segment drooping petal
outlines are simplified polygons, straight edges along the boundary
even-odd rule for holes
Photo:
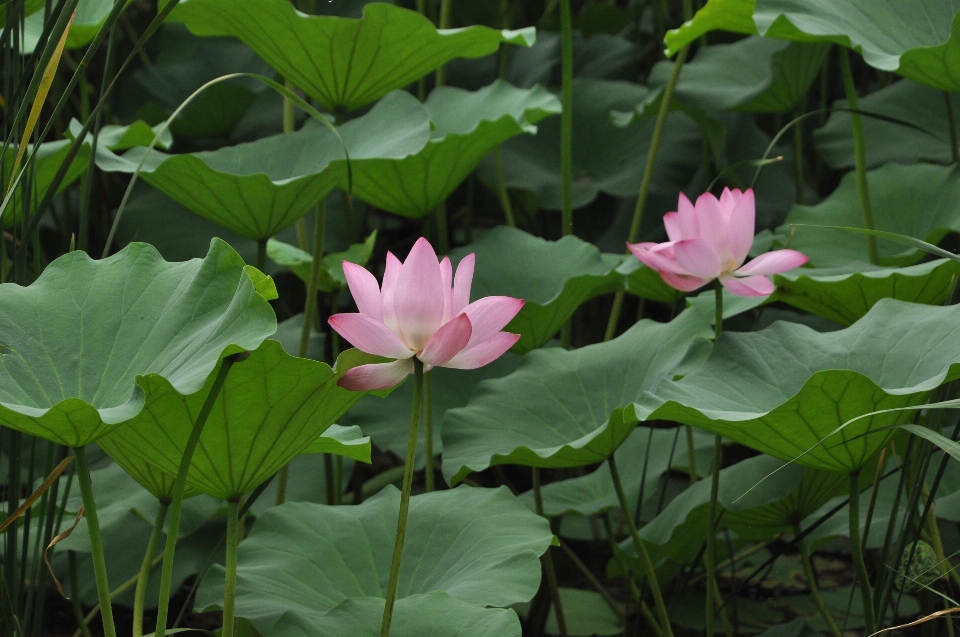
[[[686,275],[686,271],[677,263],[673,250],[674,242],[663,243],[659,244],[650,242],[645,242],[636,244],[627,244],[627,247],[636,258],[649,267],[660,272],[667,271],[677,274]]]
[[[339,386],[352,391],[370,391],[389,388],[401,383],[414,368],[412,359],[405,359],[392,362],[362,365],[349,370],[336,382]]]
[[[373,318],[366,314],[354,313],[342,313],[331,316],[328,321],[332,328],[355,347],[366,353],[392,358],[409,358],[413,353],[384,323]]]
[[[659,271],[661,278],[670,286],[682,292],[689,292],[697,289],[708,283],[711,279],[702,278],[676,274],[664,271]]]
[[[696,206],[698,233],[696,237],[708,243],[717,257],[723,270],[732,269],[732,253],[727,238],[727,215],[722,211],[720,203],[714,195],[708,192],[703,194],[697,199]]]
[[[466,347],[468,349],[490,338],[504,328],[516,315],[524,305],[524,300],[503,296],[492,296],[479,299],[465,308],[464,313],[469,316],[472,327],[472,336]]]
[[[418,357],[423,362],[430,365],[439,366],[444,364],[466,347],[471,338],[472,331],[471,322],[468,316],[462,313],[438,329]]]
[[[399,323],[396,312],[395,302],[397,282],[403,265],[393,253],[388,251],[386,258],[386,265],[381,290],[381,294],[383,313],[383,321],[388,327],[402,338],[402,333],[399,328]]]
[[[461,260],[457,267],[454,280],[453,291],[453,300],[452,313],[455,315],[460,313],[470,302],[470,296],[475,266],[475,253],[470,253]]]
[[[679,241],[685,238],[682,233],[680,225],[679,213],[675,212],[669,212],[664,215],[663,220],[664,225],[668,238],[672,242]]]
[[[394,302],[401,332],[410,348],[418,351],[423,349],[436,330],[442,325],[444,302],[441,268],[435,251],[426,239],[421,237],[414,245],[402,267],[397,281]]]
[[[808,257],[802,253],[794,250],[784,249],[762,254],[733,273],[740,277],[756,275],[770,275],[782,273],[804,265],[808,261]]]
[[[766,296],[773,293],[775,286],[770,280],[763,276],[758,275],[741,278],[731,276],[721,279],[723,286],[731,293],[739,296],[750,297]]]
[[[442,320],[444,324],[449,321],[456,315],[452,313],[453,292],[452,285],[453,274],[451,263],[448,257],[444,257],[440,263],[442,285],[444,300],[444,306]]]
[[[719,276],[721,272],[721,261],[712,244],[704,239],[699,238],[681,241],[674,244],[673,249],[677,262],[683,270],[682,274],[686,274],[701,278],[713,279]]]
[[[375,277],[363,267],[347,261],[343,261],[343,271],[351,294],[360,312],[367,315],[376,320],[382,322],[383,318],[382,303],[380,289]]]
[[[461,369],[474,369],[487,365],[501,356],[520,339],[520,335],[506,332],[499,332],[490,338],[474,346],[462,351],[446,363],[443,367]]]
[[[699,236],[699,228],[697,214],[694,204],[690,202],[686,195],[681,192],[678,198],[678,202],[677,217],[679,229],[679,238],[671,240],[680,240],[692,238]]]
[[[731,207],[730,216],[727,228],[727,236],[733,262],[733,269],[743,264],[754,241],[755,219],[755,201],[753,189],[747,189],[737,200],[735,204]]]

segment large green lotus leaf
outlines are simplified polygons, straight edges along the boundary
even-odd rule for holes
[[[643,320],[615,340],[570,351],[560,348],[546,348],[525,355],[517,371],[501,379],[485,381],[478,386],[466,407],[449,411],[443,422],[444,463],[442,469],[449,483],[455,484],[471,472],[502,464],[517,464],[539,467],[576,467],[599,462],[607,458],[634,429],[637,421],[628,406],[679,366],[693,338],[708,335],[708,321],[701,313],[685,312],[666,325]]]
[[[863,467],[894,432],[889,430],[864,436],[867,432],[909,419],[903,412],[864,417],[833,435],[834,431],[852,419],[874,411],[923,403],[940,384],[960,376],[960,350],[958,337],[960,306],[935,307],[882,299],[856,324],[841,331],[820,333],[800,324],[779,322],[759,332],[722,334],[704,364],[680,380],[664,382],[652,392],[647,392],[630,410],[638,420],[667,419],[701,427],[770,455],[818,469],[847,472]]]
[[[113,7],[115,0],[79,0],[66,42],[66,48],[73,49],[83,47],[94,39]],[[24,21],[24,29],[21,42],[21,53],[26,54],[32,54],[44,30],[44,11],[37,11],[28,15]],[[44,6],[41,1],[40,6]]]
[[[113,426],[138,416],[144,405],[144,388],[162,377],[179,392],[189,395],[200,390],[222,356],[256,348],[276,329],[276,319],[267,301],[256,292],[241,258],[225,242],[213,240],[206,258],[179,263],[166,263],[151,246],[134,242],[110,258],[94,261],[82,252],[69,253],[52,262],[29,288],[7,283],[0,286],[0,333],[3,337],[0,363],[0,424],[72,447],[84,446],[107,433]]]
[[[631,82],[576,78],[574,82],[572,203],[574,208],[586,205],[603,192],[619,197],[635,197],[638,192],[654,127],[654,120],[648,117],[625,129],[615,126],[610,120],[610,111],[630,111],[650,93],[647,88]],[[519,136],[505,143],[501,151],[507,187],[532,191],[537,197],[541,208],[558,211],[561,207],[560,123],[558,118],[550,118],[541,123],[535,136]],[[699,126],[684,113],[675,112],[668,115],[653,174],[652,191],[674,195],[689,183],[699,164],[701,144]],[[481,166],[481,175],[487,184],[497,184],[494,162],[488,158]]]
[[[361,162],[353,173],[353,192],[359,198],[381,209],[407,217],[420,218],[433,212],[445,200],[491,151],[510,138],[526,133],[535,135],[537,122],[550,115],[558,114],[561,109],[559,100],[544,88],[519,89],[501,80],[497,81],[475,92],[445,86],[434,89],[423,104],[434,127],[429,143],[417,154],[406,158]]]
[[[201,216],[245,237],[255,240],[266,240],[293,223],[346,177],[347,167],[342,146],[330,130],[318,125],[310,125],[294,133],[277,135],[212,151],[170,155],[155,150],[150,152],[140,174],[144,180]],[[355,169],[364,159],[401,158],[419,151],[427,141],[430,126],[425,111],[412,95],[398,90],[384,98],[365,115],[343,125],[339,131]],[[104,171],[135,172],[146,149],[135,148],[120,156],[98,157],[98,164]]]
[[[359,427],[353,426],[348,427],[332,424],[300,453],[310,454],[322,453],[338,455],[369,464],[371,463],[371,441],[369,436],[364,436]]]
[[[391,452],[404,459],[409,437],[410,412],[414,383],[405,382],[392,391],[387,397],[365,396],[339,420],[341,424],[355,426],[371,437],[373,442],[379,449]],[[438,367],[429,372],[432,384],[433,451],[436,455],[442,453],[440,426],[447,411],[464,406],[468,403],[475,387],[483,380],[503,377],[514,371],[519,363],[520,357],[508,352],[492,363],[474,370],[460,370]],[[418,470],[425,465],[425,427],[421,424],[418,433],[418,446],[416,454],[415,466]]]
[[[956,203],[960,198],[960,169],[954,166],[889,164],[867,173],[868,185],[875,229],[903,234],[936,244],[948,233],[960,230],[960,217]],[[790,247],[805,253],[816,268],[845,267],[857,268],[869,262],[865,238],[848,232],[799,226],[794,229],[791,224],[829,226],[863,227],[860,210],[855,174],[850,171],[828,198],[816,206],[795,206],[778,232],[782,241],[790,240]],[[918,262],[925,252],[888,241],[877,240],[882,265],[909,265]]]
[[[321,267],[319,271],[318,290],[326,292],[335,292],[347,286],[342,264],[345,260],[365,267],[371,257],[376,243],[377,233],[375,229],[363,243],[352,244],[344,251],[324,255],[321,260]],[[308,282],[311,274],[313,259],[312,254],[293,245],[271,238],[267,243],[267,255],[277,264],[288,268],[304,282]]]
[[[810,84],[815,78],[827,54],[828,46],[806,44],[752,36],[730,44],[720,44],[700,48],[693,60],[683,65],[675,90],[675,97],[693,107],[706,110],[736,109],[751,112],[784,112],[793,109],[805,95]],[[648,82],[651,88],[664,86],[672,72],[674,62],[664,61],[653,66]]]
[[[239,5],[221,0],[186,0],[175,9],[169,19],[183,22],[198,36],[226,35],[239,38],[292,83],[326,107],[338,111],[348,111],[374,102],[393,90],[404,87],[454,58],[477,58],[496,52],[502,42],[530,46],[535,38],[535,30],[502,31],[480,26],[438,31],[429,19],[414,11],[382,3],[367,4],[360,19],[304,15],[285,0],[254,0]]]
[[[866,163],[869,168],[875,168],[891,161],[908,164],[923,160],[946,164],[953,162],[947,107],[948,98],[955,121],[960,121],[960,99],[956,96],[904,79],[860,99],[860,109],[866,112],[875,113],[913,124],[923,130],[917,130],[900,124],[871,117],[862,117],[865,139]],[[829,166],[836,168],[851,168],[855,165],[852,129],[850,114],[835,109],[825,125],[813,133],[815,147]],[[834,106],[848,109],[847,100],[838,100]]]
[[[672,57],[684,46],[696,40],[707,33],[714,30],[720,30],[751,35],[758,33],[753,17],[756,0],[709,0],[693,17],[678,28],[667,32],[664,39],[666,46],[665,53],[667,57]]]
[[[236,604],[237,615],[251,621],[256,629],[267,636],[285,611],[313,624],[348,598],[385,598],[399,508],[399,492],[390,486],[359,506],[339,507],[301,503],[289,503],[265,511],[240,547]],[[398,589],[398,602],[410,596],[441,592],[472,605],[501,607],[530,600],[541,583],[539,559],[554,539],[546,520],[526,509],[504,486],[496,490],[462,487],[412,497]],[[198,589],[196,605],[200,609],[223,604],[223,571],[213,570]]]
[[[396,600],[390,631],[391,637],[521,637],[521,627],[517,613],[510,609],[481,607],[458,599],[439,591],[423,595],[413,595]],[[345,634],[354,637],[379,637],[385,600],[378,598],[348,598],[322,617],[308,619],[292,611],[284,614],[264,637],[340,637]]]
[[[774,275],[775,292],[767,297],[743,297],[724,292],[723,311],[725,319],[773,302],[781,301],[810,313],[827,319],[841,326],[849,326],[864,316],[880,299],[889,298],[915,303],[937,305],[943,302],[950,293],[954,279],[960,271],[960,263],[949,259],[940,259],[906,267],[880,267],[857,262],[845,267],[825,268],[801,268],[789,273]],[[714,312],[714,292],[708,291],[688,299],[688,304],[707,314]]]
[[[549,341],[582,303],[594,297],[621,289],[624,284],[624,276],[615,270],[621,262],[608,260],[596,247],[573,236],[564,237],[557,241],[547,241],[517,229],[500,225],[470,245],[451,251],[450,258],[455,265],[469,253],[477,254],[471,299],[475,300],[486,296],[501,295],[523,299],[526,303],[519,313],[504,329],[522,335],[512,351],[522,353],[541,347]]]
[[[29,145],[22,161],[27,162],[35,151],[33,159],[34,166],[21,180],[3,215],[3,225],[7,228],[13,227],[22,217],[23,190],[29,179],[32,188],[30,198],[36,204],[43,198],[68,153],[71,140],[58,140],[58,141],[42,143],[36,151],[34,145]],[[90,145],[83,143],[57,189],[57,193],[61,193],[86,172],[90,156]],[[2,156],[3,166],[2,172],[9,179],[18,150],[17,145],[10,145]]]
[[[336,372],[324,363],[289,356],[277,341],[267,340],[244,361],[235,364],[229,373],[200,438],[187,481],[193,489],[226,500],[236,499],[252,490],[305,450],[363,394],[338,387]],[[124,427],[115,429],[102,439],[101,446],[136,479],[158,496],[170,496],[172,484],[158,484],[135,472],[141,463],[148,463],[168,475],[176,476],[187,440],[214,380],[212,373],[203,391],[184,396],[162,377],[152,377],[143,384],[146,402],[142,411]],[[127,457],[139,459],[137,464],[126,462]]]
[[[960,91],[960,20],[956,16],[960,8],[958,0],[914,0],[908,3],[897,0],[849,0],[842,2],[827,0],[757,0],[753,17],[760,35],[804,41],[833,42],[859,51],[867,63],[880,70],[896,72],[915,81],[948,91]]]
[[[628,504],[635,505],[639,500],[641,484],[644,485],[644,501],[660,492],[660,478],[671,468],[688,466],[688,455],[685,435],[674,428],[664,429],[640,427],[623,442],[614,454]],[[596,515],[619,507],[619,501],[614,489],[607,461],[603,462],[597,469],[585,475],[545,484],[541,490],[544,515],[551,516],[575,514],[585,516]],[[698,430],[693,430],[695,452],[713,448],[714,436]],[[534,507],[533,492],[529,491],[518,497],[530,508]],[[700,474],[708,472],[710,467],[697,464]]]
[[[162,149],[167,149],[173,144],[173,139],[169,130],[164,130],[162,124],[151,127],[145,122],[139,120],[127,126],[111,125],[103,125],[99,132],[98,145],[113,151],[124,150],[138,146],[145,146],[151,144],[159,132],[159,138],[155,147]],[[71,119],[66,135],[73,140],[81,131],[83,126],[77,119]],[[92,140],[93,134],[88,132],[88,139]]]

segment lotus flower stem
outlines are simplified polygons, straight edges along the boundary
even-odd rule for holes
[[[432,406],[432,376],[428,372],[424,379],[424,395],[423,399],[425,448],[425,486],[426,492],[431,492],[435,490],[433,439]]]
[[[718,433],[714,438],[714,445],[711,472],[711,488],[708,509],[708,523],[704,561],[706,573],[706,607],[705,611],[706,637],[714,637],[714,620],[716,609],[716,601],[715,594],[717,590],[715,574],[716,554],[715,542],[716,538],[715,528],[719,481],[719,472],[722,459],[722,438]],[[719,280],[714,281],[715,297],[715,339],[719,337],[723,329],[723,287]]]
[[[404,470],[396,537],[381,628],[380,637],[389,637],[394,604],[396,599],[404,541],[405,537],[411,492],[415,465],[424,377],[423,364],[419,359],[414,358],[414,389],[411,410],[411,421]]]
[[[262,239],[257,242],[257,257],[256,268],[262,272],[265,270],[267,258],[267,253],[266,249],[267,243],[267,239]]]
[[[855,86],[851,71],[848,52],[843,48],[839,55],[840,64],[847,101],[852,112],[850,113],[853,133],[856,178],[860,202],[863,225],[865,229],[871,230],[875,229],[869,195],[866,171],[865,140],[861,116],[858,112],[860,108]],[[875,265],[879,264],[879,258],[876,238],[871,235],[866,235],[868,254],[870,262]]]
[[[223,620],[221,637],[234,637],[234,615],[237,575],[237,559],[240,534],[239,502],[235,500],[228,501],[227,519],[226,550],[224,592]]]
[[[798,539],[796,542],[800,550],[801,559],[810,594],[829,629],[830,633],[835,637],[841,637],[841,633],[823,599],[820,593],[807,545],[803,539]],[[794,533],[796,537],[800,537],[801,531],[799,524],[794,523]]]
[[[617,467],[614,455],[611,455],[607,460],[612,480],[620,505],[623,517],[626,523],[646,576],[652,593],[663,633],[665,637],[673,637],[672,629],[668,612],[661,591],[655,569],[648,552],[640,536],[629,509]]]
[[[541,560],[549,594],[554,610],[554,614],[557,621],[560,637],[567,637],[568,633],[560,596],[557,577],[551,551],[552,547],[548,547]],[[549,521],[548,517],[544,515],[539,467],[532,467],[532,487],[536,513]]]
[[[950,136],[952,163],[960,163],[960,142],[958,142],[958,134],[951,93],[945,90],[943,93],[945,100],[947,119]]]
[[[226,356],[223,360],[185,446],[172,492],[172,499],[170,507],[170,518],[163,556],[155,637],[163,637],[166,633],[172,582],[174,559],[178,536],[180,519],[187,479],[193,456],[199,441],[201,433],[227,378],[229,372],[233,365],[246,357],[246,353]]]
[[[678,53],[670,76],[663,92],[645,165],[637,201],[628,236],[628,243],[633,243],[637,241],[652,180],[652,175],[669,108],[678,78],[689,51],[689,46],[684,46]],[[604,337],[604,342],[612,340],[615,335],[617,325],[622,307],[625,290],[621,289],[616,293]]]
[[[573,80],[573,33],[570,0],[559,0],[561,31],[561,74],[562,78],[561,95],[562,110],[561,115],[561,233],[564,237],[573,234],[572,189]]]
[[[872,589],[864,558],[861,540],[859,506],[860,489],[859,484],[859,470],[849,473],[850,480],[849,495],[849,532],[851,553],[856,573],[857,582],[861,590],[864,612],[864,626],[865,634],[870,635],[874,634],[876,630]]]
[[[163,526],[169,506],[169,501],[161,499],[159,505],[152,530],[137,579],[134,601],[132,624],[132,637],[143,637],[143,620],[146,592],[148,583],[160,537],[163,530]]]
[[[84,447],[77,447],[74,451],[78,480],[90,538],[91,551],[105,637],[116,637],[116,630],[112,610],[103,543],[93,491],[91,478]]]

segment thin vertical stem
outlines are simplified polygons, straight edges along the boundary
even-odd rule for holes
[[[161,500],[141,566],[137,580],[134,600],[132,626],[132,637],[143,637],[143,620],[146,592],[159,540],[163,530],[163,526],[169,506],[169,502]]]
[[[797,204],[803,204],[805,187],[803,160],[803,138],[802,121],[796,121],[793,126],[794,146],[795,180],[795,198]]]
[[[715,323],[714,327],[715,339],[719,337],[723,329],[723,287],[719,280],[714,280],[715,300]]]
[[[221,637],[234,637],[234,613],[236,592],[238,547],[240,539],[239,501],[234,500],[228,502],[227,519],[226,550],[224,592],[223,620]]]
[[[670,76],[662,94],[661,101],[645,165],[638,197],[627,240],[628,243],[635,243],[638,238],[652,179],[656,158],[676,84],[689,51],[689,46],[684,46],[678,53]],[[621,289],[616,293],[604,337],[604,342],[611,340],[614,336],[622,307],[625,290]]]
[[[262,239],[257,242],[257,269],[262,272],[266,269],[267,255],[267,239]]]
[[[853,131],[856,178],[864,229],[874,230],[874,225],[869,195],[866,171],[865,142],[862,120],[859,111],[859,102],[850,67],[849,54],[846,50],[841,50],[839,57],[845,91],[848,103],[853,112],[850,113]],[[876,238],[870,234],[866,236],[869,260],[874,265],[879,264],[879,258]]]
[[[166,633],[172,582],[174,559],[179,530],[181,511],[187,479],[193,456],[199,441],[201,433],[227,378],[229,371],[234,363],[246,357],[245,353],[224,358],[205,401],[201,408],[184,450],[173,489],[170,510],[170,517],[163,556],[155,637],[163,637]]]
[[[688,470],[691,484],[696,483],[699,477],[697,471],[695,450],[693,434],[693,428],[688,425],[684,425],[686,437],[686,441],[688,456]]]
[[[714,444],[711,479],[711,488],[708,509],[708,515],[706,545],[704,556],[707,583],[706,592],[706,608],[705,612],[706,624],[706,637],[713,637],[717,598],[716,569],[716,533],[715,526],[717,517],[716,512],[717,506],[720,466],[722,459],[722,438],[718,433],[714,438]]]
[[[663,633],[665,637],[673,637],[672,629],[668,612],[661,591],[655,569],[648,552],[640,536],[629,510],[617,467],[614,455],[611,455],[607,460],[612,480],[621,508],[625,520],[652,593]]]
[[[567,637],[568,633],[554,564],[552,558],[551,547],[547,548],[541,559],[548,589],[558,626],[560,637]],[[536,513],[549,520],[544,514],[539,468],[532,467],[532,487]]]
[[[872,589],[864,558],[861,540],[859,506],[860,489],[859,484],[859,470],[849,473],[850,482],[849,487],[849,530],[851,554],[855,568],[857,581],[861,591],[864,613],[864,626],[865,634],[872,635],[876,629]]]
[[[284,133],[292,133],[295,128],[295,105],[288,95],[284,95],[283,100],[282,125]],[[306,251],[308,247],[306,233],[306,224],[304,218],[300,216],[295,223],[295,230],[299,249]],[[286,79],[283,84],[289,91],[294,91],[296,88],[290,80]]]
[[[78,481],[80,489],[89,533],[92,559],[103,623],[105,637],[116,637],[116,630],[112,610],[103,543],[89,469],[84,447],[78,447],[74,449]]]
[[[958,134],[951,93],[945,90],[943,93],[945,100],[947,119],[950,136],[952,163],[960,163],[960,146],[958,146]]]
[[[801,559],[810,594],[813,599],[831,634],[835,637],[841,637],[841,632],[835,622],[820,593],[815,573],[813,569],[808,547],[804,539],[800,539],[797,541],[800,551]],[[801,531],[799,524],[794,523],[794,533],[796,537],[800,537]]]
[[[414,389],[411,410],[411,419],[405,463],[396,537],[380,635],[382,637],[388,637],[390,630],[394,604],[396,599],[409,507],[415,465],[424,377],[423,364],[418,358],[414,357]]]
[[[561,233],[564,237],[573,234],[572,189],[573,80],[573,33],[570,0],[560,0],[561,48],[561,74],[562,78],[561,95],[562,110],[561,115]]]
[[[499,199],[504,212],[506,222],[511,227],[516,227],[516,222],[508,190],[505,181],[505,175],[503,163],[501,147],[498,146],[494,152],[494,159],[497,178]]]
[[[432,402],[432,374],[426,373],[424,380],[424,392],[423,403],[425,434],[425,486],[426,492],[432,492],[435,488],[433,441]]]

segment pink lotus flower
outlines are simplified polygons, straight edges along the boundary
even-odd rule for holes
[[[666,213],[663,220],[670,241],[663,243],[647,242],[627,245],[634,256],[647,266],[657,271],[668,285],[678,290],[686,292],[692,291],[715,279],[719,279],[723,286],[733,294],[750,297],[770,295],[776,288],[767,276],[792,270],[806,263],[809,259],[799,251],[785,249],[766,253],[743,265],[754,240],[755,214],[755,200],[752,188],[742,192],[725,188],[719,200],[709,192],[701,195],[694,206],[684,194],[679,195],[678,211]]]
[[[343,266],[348,286],[360,312],[335,314],[329,318],[330,326],[361,351],[397,360],[388,363],[368,364],[348,370],[337,384],[354,392],[388,388],[402,381],[414,368],[413,357],[423,362],[425,372],[435,366],[473,370],[496,360],[519,340],[519,335],[500,331],[523,308],[524,300],[501,296],[491,296],[469,303],[475,260],[472,253],[461,261],[454,277],[449,257],[440,261],[430,243],[424,238],[419,238],[403,264],[389,251],[381,289],[372,273],[358,265],[344,261]]]

